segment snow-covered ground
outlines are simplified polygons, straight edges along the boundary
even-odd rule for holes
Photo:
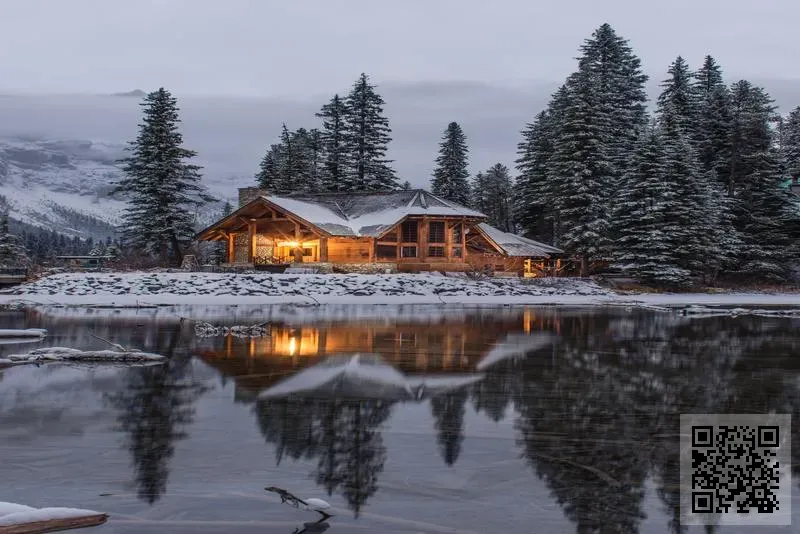
[[[71,273],[54,275],[0,292],[0,304],[20,303],[63,305],[125,307],[167,305],[235,305],[244,306],[276,304],[313,305],[391,304],[518,305],[527,304],[669,306],[740,306],[789,307],[800,306],[800,293],[771,294],[761,293],[673,293],[623,295],[586,280],[565,278],[541,279],[493,278],[474,280],[464,277],[429,274],[367,275],[269,274],[262,273],[244,274],[208,273],[130,272],[126,273]]]
[[[560,303],[574,299],[576,303],[591,302],[597,298],[614,296],[611,292],[589,281],[561,279],[526,280],[498,278],[480,280],[427,274],[365,275],[357,274],[337,275],[237,274],[205,273],[72,273],[55,275],[5,291],[0,296],[0,303],[20,300],[44,304],[97,304],[121,306],[157,304],[265,304],[277,303],[316,304],[368,303],[372,304],[485,303],[499,304],[514,303]]]

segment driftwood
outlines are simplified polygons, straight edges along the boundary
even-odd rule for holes
[[[0,534],[35,534],[98,526],[105,523],[108,518],[108,514],[96,514],[86,516],[61,519],[55,519],[5,526],[0,526]]]

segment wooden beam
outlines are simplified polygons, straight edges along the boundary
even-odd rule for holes
[[[428,255],[428,236],[429,232],[428,223],[428,217],[422,217],[418,224],[418,258],[423,261]]]
[[[328,262],[328,238],[324,237],[320,237],[319,252],[320,262]]]
[[[251,221],[248,225],[248,263],[253,263],[255,256],[257,234],[256,231],[256,221]]]
[[[376,240],[373,238],[369,238],[369,263],[375,263],[376,249]]]
[[[451,259],[452,247],[452,236],[454,228],[456,223],[451,225],[445,220],[445,257],[448,261]]]
[[[295,237],[294,241],[298,243],[298,246],[294,248],[294,253],[295,263],[302,263],[303,259],[302,241],[300,224],[296,221],[294,224],[294,232]]]
[[[233,263],[235,259],[235,233],[231,232],[228,234],[227,255],[227,263]]]

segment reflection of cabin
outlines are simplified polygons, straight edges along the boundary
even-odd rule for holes
[[[788,189],[790,193],[792,193],[798,196],[800,196],[800,177],[795,177],[790,181]]]
[[[22,283],[26,281],[28,276],[28,270],[23,267],[0,267],[0,285],[13,285]]]
[[[114,259],[114,256],[100,255],[88,255],[84,256],[57,256],[56,259],[60,260],[67,267],[78,270],[98,270],[103,268],[105,264]]]
[[[477,364],[511,333],[524,333],[557,331],[556,316],[537,314],[529,309],[512,316],[495,319],[488,323],[473,319],[439,323],[422,322],[402,324],[369,323],[365,324],[290,325],[276,324],[269,325],[269,335],[261,338],[211,338],[200,341],[193,351],[222,374],[235,379],[238,394],[256,393],[271,386],[298,370],[317,363],[327,356],[362,353],[378,354],[386,362],[404,373],[415,374],[442,374],[475,372]]]
[[[226,241],[226,263],[231,266],[263,266],[294,263],[326,263],[334,265],[372,264],[376,267],[402,271],[465,271],[475,267],[491,266],[494,270],[532,272],[555,264],[554,256],[562,252],[547,245],[503,232],[484,223],[486,217],[481,213],[443,199],[423,190],[411,190],[358,194],[350,193],[294,195],[283,197],[272,196],[257,188],[244,188],[239,190],[240,208],[199,233],[198,240]]]

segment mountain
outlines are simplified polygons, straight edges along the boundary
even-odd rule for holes
[[[122,156],[127,142],[135,138],[141,114],[140,90],[112,95],[0,95],[0,194],[7,198],[13,218],[73,235],[105,237],[119,220],[125,205],[121,200],[106,196],[120,173],[114,162]],[[470,170],[473,174],[499,162],[513,167],[521,131],[546,104],[558,84],[544,81],[512,87],[500,87],[478,82],[429,82],[425,83],[379,83],[378,90],[384,98],[393,136],[388,155],[402,181],[409,180],[414,187],[428,187],[442,132],[450,121],[459,121],[468,138]],[[277,141],[284,121],[289,129],[319,126],[314,114],[332,95],[320,94],[312,97],[278,98],[178,96],[185,146],[198,152],[195,163],[204,166],[204,185],[222,201],[236,202],[237,187],[253,184],[253,176],[268,145]],[[800,82],[789,80],[753,80],[772,92],[783,112],[800,104],[796,95]],[[204,223],[217,214],[220,206],[210,206],[202,216]],[[658,94],[659,77],[654,77],[648,86],[651,98]]]

